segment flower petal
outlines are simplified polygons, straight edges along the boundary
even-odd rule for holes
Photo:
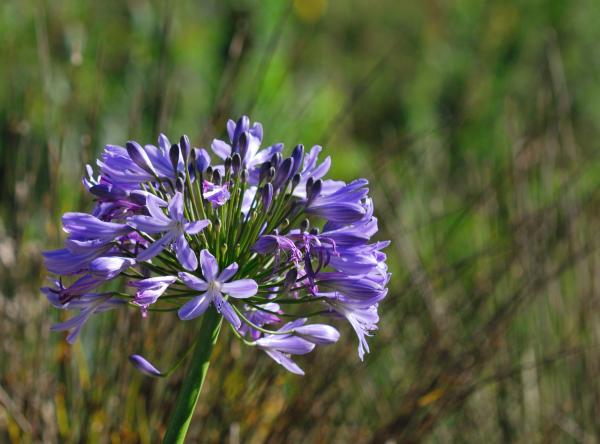
[[[323,324],[312,324],[298,327],[295,330],[298,335],[315,344],[329,344],[337,342],[340,336],[338,330],[331,326]]]
[[[264,350],[274,361],[281,365],[285,368],[292,373],[303,376],[305,374],[303,370],[293,361],[287,356],[280,352],[273,350]]]
[[[210,221],[206,219],[204,220],[200,220],[192,222],[185,224],[185,229],[186,233],[191,234],[191,235],[199,233],[201,231],[209,225],[210,225]]]
[[[135,228],[146,233],[151,234],[159,233],[163,232],[168,231],[170,223],[169,219],[165,220],[167,221],[150,216],[142,216],[133,216],[128,220],[130,225]]]
[[[190,246],[184,235],[179,235],[176,240],[175,246],[175,250],[177,258],[184,268],[190,271],[195,271],[198,267],[198,261],[196,256],[194,252]]]
[[[144,250],[139,253],[137,257],[137,261],[145,261],[151,259],[157,255],[172,241],[173,237],[172,233],[167,233],[161,238],[150,245]]]
[[[225,319],[237,329],[241,328],[241,320],[235,312],[230,304],[224,299],[220,293],[215,293],[213,296],[213,302],[218,312],[222,314]]]
[[[190,320],[195,318],[201,315],[205,312],[209,305],[211,300],[207,293],[202,294],[202,295],[195,297],[182,306],[178,311],[178,315],[181,320]]]
[[[235,298],[247,298],[252,296],[256,294],[258,289],[258,285],[254,280],[250,279],[243,279],[221,284],[221,288],[223,292]]]
[[[239,267],[237,263],[233,262],[220,273],[217,279],[221,283],[229,281],[237,272]]]
[[[161,208],[160,204],[164,202],[163,200],[157,197],[149,194],[146,198],[146,206],[151,216],[156,219],[163,222],[165,224],[169,224],[170,220],[165,214]]]
[[[231,146],[225,142],[221,140],[217,139],[214,139],[211,145],[211,148],[216,155],[222,159],[226,159],[230,154],[231,156]]]
[[[316,345],[302,338],[295,336],[271,335],[259,339],[256,341],[256,345],[264,349],[273,349],[278,350],[284,353],[295,354],[306,354],[313,350]]]
[[[184,211],[183,208],[183,196],[181,192],[177,191],[174,196],[170,200],[168,205],[169,213],[171,219],[176,220],[182,220]]]
[[[133,354],[129,356],[130,362],[140,371],[145,374],[149,376],[158,377],[162,377],[166,376],[155,367],[155,366],[142,356],[137,354]]]
[[[178,275],[180,279],[184,284],[190,288],[200,291],[206,291],[208,288],[208,283],[201,279],[189,273],[185,272],[180,272]]]
[[[217,276],[219,271],[217,262],[215,258],[207,249],[203,249],[200,253],[200,262],[201,270],[205,280],[208,282],[215,280]]]

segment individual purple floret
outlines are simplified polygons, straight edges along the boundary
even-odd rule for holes
[[[144,279],[137,281],[131,281],[129,285],[138,289],[132,302],[141,308],[142,316],[147,318],[148,311],[148,307],[156,302],[161,295],[166,291],[170,284],[174,283],[178,279],[173,276],[163,276],[159,277],[156,277]]]
[[[126,303],[126,301],[112,297],[110,294],[103,294],[87,293],[81,294],[65,303],[62,302],[58,293],[47,287],[41,290],[46,294],[49,301],[57,308],[68,310],[79,310],[79,314],[64,322],[55,324],[50,328],[54,331],[68,331],[67,340],[71,344],[75,342],[83,326],[92,315],[114,309]]]
[[[230,193],[227,184],[223,185],[216,185],[210,182],[205,180],[203,183],[203,197],[214,206],[222,206],[228,201],[230,197]]]
[[[134,216],[129,219],[129,225],[141,231],[150,234],[164,233],[162,237],[151,244],[137,256],[137,261],[146,261],[156,256],[170,244],[174,245],[177,258],[185,269],[192,271],[198,267],[197,259],[184,234],[197,234],[210,224],[210,220],[202,220],[189,222],[184,217],[184,205],[182,193],[176,192],[169,202],[168,207],[169,216],[165,215],[155,199],[148,199],[147,206],[150,216]]]
[[[268,334],[254,342],[254,345],[266,352],[271,358],[291,372],[300,375],[304,375],[304,371],[291,359],[291,355],[302,355],[308,353],[313,350],[316,344],[328,344],[336,342],[339,338],[339,334],[335,328],[327,325],[317,324],[305,326],[306,318],[300,318],[283,325],[275,334]],[[295,333],[285,334],[287,332],[293,332]]]
[[[203,279],[185,272],[179,273],[179,277],[185,285],[202,293],[189,301],[181,307],[178,313],[181,320],[191,320],[203,314],[211,303],[237,330],[241,327],[241,320],[224,296],[225,295],[238,299],[245,299],[255,295],[258,287],[255,281],[250,279],[231,280],[238,270],[238,263],[232,263],[220,273],[218,264],[214,256],[207,250],[202,250],[200,254],[200,265]]]

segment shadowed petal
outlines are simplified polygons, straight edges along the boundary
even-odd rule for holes
[[[222,314],[225,319],[237,329],[239,329],[241,325],[241,320],[235,312],[230,304],[224,299],[220,293],[214,293],[213,298],[213,303],[218,312]]]
[[[161,238],[153,243],[147,248],[138,254],[137,259],[139,261],[145,261],[151,259],[157,255],[172,241],[173,237],[172,233],[167,233]]]
[[[181,192],[177,191],[170,201],[168,205],[169,212],[171,219],[176,220],[182,220],[184,211],[183,208],[183,196]]]
[[[198,261],[194,252],[189,245],[188,241],[186,240],[184,235],[179,235],[176,240],[175,247],[176,254],[177,258],[184,268],[190,271],[196,270],[198,266]]]
[[[152,217],[168,225],[172,221],[166,216],[161,208],[160,204],[165,203],[162,200],[152,195],[148,195],[146,199],[146,206],[151,216]]]
[[[201,315],[205,312],[208,307],[210,303],[210,299],[206,293],[202,294],[202,295],[195,297],[182,306],[178,311],[178,315],[181,320],[190,320],[195,318]]]

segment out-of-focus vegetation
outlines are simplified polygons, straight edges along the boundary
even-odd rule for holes
[[[600,290],[599,247],[600,3],[582,0],[332,1],[325,0],[205,2],[3,0],[0,11],[0,442],[158,442],[184,372],[162,381],[139,375],[127,361],[128,354],[142,351],[165,368],[190,346],[197,330],[171,316],[152,316],[145,321],[133,310],[99,316],[87,325],[80,341],[72,347],[48,328],[64,314],[52,309],[38,290],[45,280],[40,251],[61,245],[60,214],[92,207],[80,183],[84,163],[92,163],[105,143],[121,144],[131,138],[150,144],[162,131],[174,139],[187,132],[196,146],[208,146],[212,137],[222,135],[225,119],[245,113],[264,124],[266,142],[322,144],[334,160],[332,175],[342,179],[369,177],[380,221],[380,238],[394,241],[387,251],[393,276],[388,297],[381,307],[382,324],[364,364],[357,359],[355,334],[345,327],[342,341],[300,361],[308,374],[303,379],[287,373],[265,356],[222,335],[190,432],[190,442],[273,443],[294,442],[596,442],[600,437]]]

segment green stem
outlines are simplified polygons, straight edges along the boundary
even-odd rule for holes
[[[214,344],[216,343],[222,322],[222,316],[218,314],[214,308],[210,307],[204,315],[198,339],[194,349],[191,361],[180,392],[178,396],[175,408],[170,419],[168,427],[163,440],[163,444],[184,443],[186,434],[207,373],[210,362],[210,357]]]

